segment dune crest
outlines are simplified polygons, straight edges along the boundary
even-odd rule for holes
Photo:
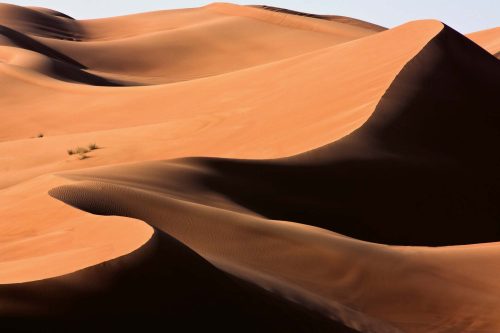
[[[340,22],[369,29],[376,31],[383,31],[387,29],[387,28],[368,22],[363,21],[348,17],[333,15],[319,15],[307,13],[299,12],[271,6],[261,5],[263,6],[255,6],[255,7],[277,12],[315,18],[320,19]]]

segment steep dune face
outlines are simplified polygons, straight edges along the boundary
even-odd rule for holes
[[[51,38],[74,40],[78,40],[82,32],[78,22],[68,16],[58,12],[45,9],[23,7],[2,3],[0,5],[0,20],[1,24],[24,33]]]
[[[51,330],[73,330],[118,329],[149,329],[168,323],[168,328],[233,331],[340,332],[460,332],[489,333],[499,331],[499,243],[471,244],[499,241],[500,157],[495,153],[500,139],[498,104],[500,65],[497,59],[463,36],[437,21],[414,21],[389,30],[355,19],[299,13],[278,8],[215,3],[204,7],[81,21],[48,9],[0,5],[0,151],[0,324],[34,332],[41,326]],[[94,142],[100,147],[79,160],[65,150]],[[495,43],[492,31],[469,36],[492,53]]]
[[[359,130],[331,145],[279,163],[243,162],[240,170],[237,162],[218,160],[207,162],[209,170],[205,186],[219,191],[241,205],[273,219],[298,221],[326,228],[354,237],[376,242],[407,245],[445,245],[495,241],[499,239],[497,202],[499,191],[497,171],[500,164],[499,156],[492,153],[500,140],[499,115],[490,106],[498,104],[500,66],[497,60],[449,28],[445,28],[401,72],[381,100],[372,116]],[[250,189],[246,191],[233,190],[237,182]],[[478,221],[472,226],[468,224],[471,220]],[[265,196],[258,195],[262,191],[267,192]]]

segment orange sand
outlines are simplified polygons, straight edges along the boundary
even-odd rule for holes
[[[140,303],[152,315],[164,308],[179,309],[187,318],[204,316],[185,305],[204,299],[208,317],[227,310],[237,320],[264,324],[272,331],[303,331],[309,329],[342,332],[410,332],[495,332],[500,330],[499,244],[497,234],[498,209],[494,209],[499,186],[495,172],[500,163],[493,151],[499,144],[498,116],[491,112],[498,103],[498,60],[437,20],[414,21],[389,30],[350,18],[312,16],[273,8],[218,3],[199,8],[155,12],[103,19],[78,21],[51,10],[0,4],[0,152],[0,318],[25,317],[53,308],[47,319],[80,320],[71,316],[87,309],[96,317],[111,307],[119,315],[138,312]],[[494,55],[499,50],[498,27],[466,36]],[[65,151],[94,142],[100,147],[81,160]],[[184,295],[198,275],[203,296]],[[141,287],[163,299],[144,306]],[[40,298],[26,301],[17,295],[42,291]],[[137,289],[126,303],[118,301],[125,290]],[[210,158],[160,161],[202,155]],[[286,327],[281,325],[287,317],[293,317]],[[170,253],[182,253],[182,261]]]

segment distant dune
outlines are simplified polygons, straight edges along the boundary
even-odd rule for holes
[[[162,11],[93,20],[77,20],[51,9],[0,4],[0,115],[0,231],[0,324],[23,331],[151,330],[157,326],[176,331],[213,330],[232,332],[500,332],[500,242],[500,180],[499,176],[500,106],[500,30],[495,28],[463,36],[445,24],[434,20],[412,21],[392,29],[346,17],[308,14],[267,6],[245,6],[217,3],[198,8]]]
[[[489,29],[469,34],[466,36],[468,37],[494,55],[498,58],[500,58],[500,26],[495,28]]]

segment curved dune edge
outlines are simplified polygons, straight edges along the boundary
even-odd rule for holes
[[[69,180],[54,176],[42,176],[10,189],[0,191],[0,201],[2,205],[0,224],[2,231],[0,238],[0,284],[24,283],[37,280],[46,279],[80,270],[90,266],[128,254],[139,248],[148,241],[153,233],[153,229],[143,222],[124,217],[103,217],[90,214],[60,204],[47,194],[51,188],[71,183]]]
[[[136,216],[152,226],[174,237],[222,270],[305,307],[362,332],[401,332],[390,324],[338,302],[333,295],[337,293],[348,294],[357,288],[362,288],[357,277],[351,280],[351,276],[370,274],[372,264],[391,266],[405,258],[387,246],[359,241],[321,229],[287,221],[271,221],[256,217],[181,200],[161,193],[136,188],[132,185],[118,185],[111,182],[81,181],[71,185],[60,186],[51,190],[50,195],[74,207],[97,214],[108,215]],[[346,267],[348,262],[358,262],[351,268]]]
[[[168,328],[187,330],[212,328],[227,331],[237,329],[242,332],[273,331],[302,332],[311,330],[318,332],[355,333],[355,331],[312,311],[282,299],[266,291],[227,275],[213,266],[183,244],[157,229],[146,243],[130,254],[71,273],[49,279],[15,284],[0,284],[0,315],[3,327],[23,331],[35,331],[42,327],[47,330],[86,332],[90,329],[119,329],[132,330],[157,328],[162,323],[168,322]]]

